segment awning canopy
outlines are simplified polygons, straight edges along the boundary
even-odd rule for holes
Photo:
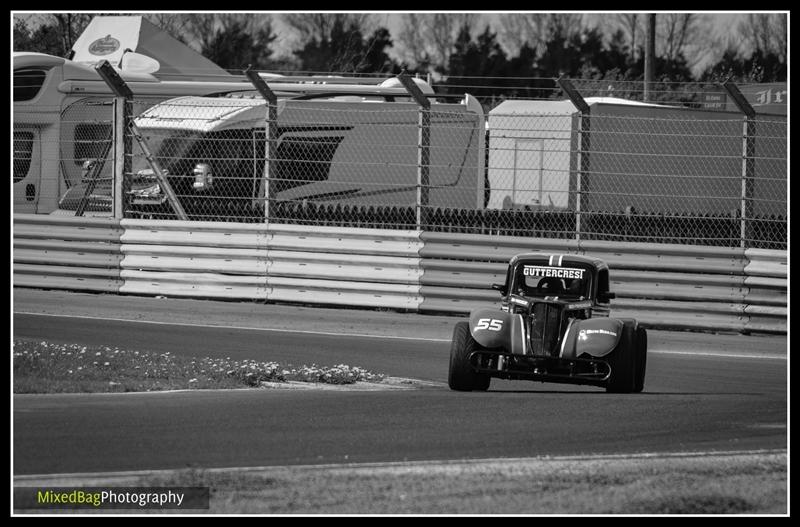
[[[174,38],[141,16],[96,16],[73,45],[73,61],[93,65],[103,60],[107,60],[117,68],[123,56],[127,51],[143,54],[159,62],[159,69],[152,74],[159,78],[169,80],[208,80],[213,79],[224,80],[232,75],[190,47]]]

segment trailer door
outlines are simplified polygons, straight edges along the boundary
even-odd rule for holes
[[[513,174],[511,194],[511,203],[513,208],[528,206],[537,208],[542,205],[542,139],[516,139],[515,144],[513,164]]]
[[[41,168],[41,155],[39,130],[34,126],[14,126],[13,137],[13,173],[14,213],[36,213],[39,199]]]

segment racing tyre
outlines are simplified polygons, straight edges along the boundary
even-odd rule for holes
[[[643,389],[646,370],[647,352],[647,334],[645,328],[638,326],[635,333],[636,345],[635,353],[636,359],[636,367],[634,389],[634,393],[640,393]]]
[[[452,390],[463,391],[487,391],[491,381],[490,375],[475,372],[469,361],[469,355],[474,351],[481,349],[480,345],[473,339],[467,322],[460,322],[455,325],[451,347],[448,381],[449,386]]]
[[[610,393],[630,393],[635,391],[637,380],[636,340],[636,334],[635,323],[629,322],[624,322],[622,335],[618,345],[608,356],[607,361],[611,368],[610,376],[606,386],[606,391]]]

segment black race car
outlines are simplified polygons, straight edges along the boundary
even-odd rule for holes
[[[609,267],[601,259],[572,255],[549,255],[538,253],[518,254],[510,260],[505,283],[491,286],[503,295],[501,309],[477,309],[470,314],[469,321],[456,323],[451,348],[448,382],[451,389],[461,391],[484,391],[488,389],[492,378],[593,385],[603,387],[609,392],[624,393],[641,392],[644,386],[647,352],[647,331],[633,319],[609,318],[610,302],[615,296],[609,289]]]

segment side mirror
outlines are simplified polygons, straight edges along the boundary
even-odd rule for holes
[[[522,296],[521,295],[511,294],[508,299],[509,303],[510,304],[526,309],[530,308],[531,302]]]
[[[507,294],[507,290],[505,284],[492,284],[491,287],[494,290],[501,292],[501,294],[505,296]]]
[[[598,296],[598,301],[602,303],[608,303],[611,299],[615,299],[616,297],[615,293],[611,292],[606,292],[604,293],[600,293]]]

